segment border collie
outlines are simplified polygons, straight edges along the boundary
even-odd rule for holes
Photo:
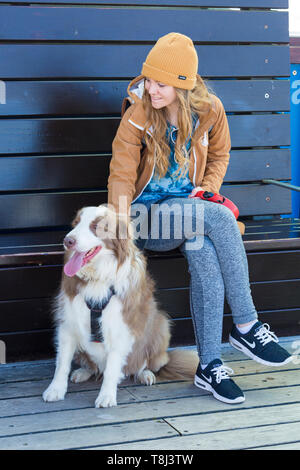
[[[134,376],[137,381],[150,386],[158,379],[193,379],[198,365],[198,356],[191,351],[183,350],[168,351],[171,334],[171,322],[166,313],[159,308],[154,297],[155,285],[146,268],[146,258],[134,243],[132,224],[127,222],[105,204],[97,207],[85,207],[78,212],[72,224],[73,228],[64,239],[65,261],[60,290],[55,299],[56,340],[57,354],[54,378],[43,394],[44,401],[55,401],[64,399],[67,389],[68,379],[74,357],[78,360],[81,367],[71,373],[71,381],[76,383],[88,380],[93,375],[99,376],[103,374],[102,386],[95,402],[96,407],[108,407],[117,405],[117,386],[124,377]],[[95,333],[99,341],[95,341]]]

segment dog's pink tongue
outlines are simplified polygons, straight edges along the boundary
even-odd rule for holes
[[[72,256],[69,261],[65,264],[64,268],[64,272],[67,276],[71,277],[75,275],[80,269],[83,265],[83,261],[85,254],[84,252],[77,252],[76,250]]]

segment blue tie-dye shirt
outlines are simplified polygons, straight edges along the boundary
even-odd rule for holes
[[[174,173],[178,168],[178,164],[175,159],[175,145],[178,129],[167,121],[167,125],[166,136],[170,147],[169,166],[165,176],[161,178],[158,176],[153,174],[152,178],[141,194],[133,203],[142,203],[147,205],[155,203],[161,199],[165,199],[167,197],[187,197],[195,187],[189,179],[188,170],[185,176],[180,176],[178,179],[178,173],[174,177]],[[192,114],[193,128],[193,133],[198,119],[197,114]],[[190,151],[191,141],[191,137],[186,144],[187,153]]]

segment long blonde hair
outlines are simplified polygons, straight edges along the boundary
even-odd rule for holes
[[[188,170],[189,162],[189,155],[186,149],[187,140],[192,136],[190,149],[195,144],[194,139],[193,130],[192,113],[196,113],[199,117],[206,112],[211,103],[211,99],[208,93],[213,92],[207,86],[201,77],[197,74],[197,79],[195,87],[191,90],[175,88],[179,105],[178,112],[178,131],[175,146],[175,158],[178,164],[178,168],[174,175],[176,177],[185,176]],[[142,100],[147,119],[144,129],[144,138],[148,151],[148,158],[151,165],[155,160],[155,174],[160,178],[166,175],[169,164],[169,158],[170,148],[166,137],[167,123],[167,112],[166,108],[156,109],[152,107],[150,95],[145,87]],[[151,126],[151,137],[147,132]]]

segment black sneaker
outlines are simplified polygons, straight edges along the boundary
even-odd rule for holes
[[[248,333],[244,334],[240,333],[235,324],[229,337],[229,341],[231,345],[259,363],[272,366],[280,366],[286,364],[294,358],[287,351],[278,344],[278,338],[274,333],[270,331],[270,327],[267,323],[262,324],[259,320],[252,327]]]
[[[206,368],[202,370],[201,365],[198,366],[194,380],[195,385],[200,388],[211,392],[215,398],[223,402],[232,404],[244,402],[245,398],[243,393],[241,390],[229,376],[228,373],[233,374],[233,370],[223,365],[221,359],[215,359],[208,364]]]

